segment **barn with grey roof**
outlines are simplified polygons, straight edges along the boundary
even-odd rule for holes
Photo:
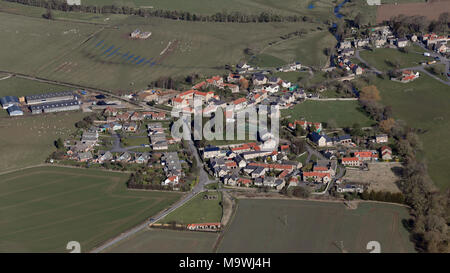
[[[61,91],[63,92],[58,92],[42,94],[26,96],[25,98],[28,105],[32,105],[46,103],[64,101],[69,101],[77,99],[77,97],[73,91]]]
[[[0,102],[4,110],[10,107],[15,105],[18,106],[19,104],[19,99],[15,96],[7,96],[0,98]]]

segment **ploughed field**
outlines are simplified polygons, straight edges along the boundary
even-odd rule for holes
[[[179,198],[181,194],[170,192],[151,192],[133,191],[127,190],[125,183],[129,174],[96,170],[54,167],[38,167],[1,175],[0,180],[0,239],[0,252],[68,252],[65,247],[69,241],[79,241],[82,252],[87,252],[93,248],[141,222],[169,206]]]

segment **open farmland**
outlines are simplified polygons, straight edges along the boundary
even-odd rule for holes
[[[29,74],[34,74],[43,66],[55,58],[73,50],[92,34],[96,29],[96,27],[88,24],[79,24],[63,22],[51,22],[48,20],[22,16],[0,13],[0,20],[2,23],[0,26],[0,39],[2,42],[0,45],[0,70],[18,72]]]
[[[450,172],[448,165],[450,158],[450,125],[450,88],[421,72],[420,78],[412,82],[404,84],[387,80],[383,80],[377,79],[375,84],[380,91],[383,104],[392,106],[393,111],[395,118],[403,120],[411,127],[423,130],[419,136],[423,144],[423,151],[419,156],[425,159],[428,166],[428,173],[438,187],[445,190],[449,188],[450,184],[448,179]]]
[[[212,252],[213,247],[218,235],[217,233],[183,231],[165,230],[152,229],[148,230],[145,230],[138,233],[131,238],[117,244],[106,250],[105,252],[118,253],[197,253],[205,253]]]
[[[27,79],[15,77],[11,77],[7,79],[0,80],[0,97],[7,96],[25,96],[46,93],[56,92],[61,91],[68,90],[68,87],[39,82]]]
[[[180,197],[179,193],[130,191],[126,189],[125,182],[129,174],[95,170],[51,167],[39,167],[3,175],[0,178],[0,213],[2,217],[0,221],[0,252],[67,252],[66,247],[67,242],[75,240],[81,243],[81,252],[87,252],[92,248],[164,209]]]
[[[310,201],[288,200],[271,200],[239,199],[237,211],[232,223],[225,232],[223,239],[218,248],[219,252],[231,253],[242,252],[342,252],[333,242],[343,242],[344,252],[355,253],[367,253],[366,245],[370,241],[378,241],[381,245],[381,252],[414,252],[413,243],[409,241],[408,233],[401,222],[409,218],[406,208],[400,206],[375,203],[360,203],[356,210],[350,210],[340,203],[331,203]]]
[[[398,68],[402,68],[418,66],[422,62],[426,62],[434,59],[431,57],[427,57],[423,55],[424,50],[418,46],[407,46],[408,53],[405,53],[393,48],[384,48],[376,49],[372,51],[365,50],[360,53],[361,58],[368,63],[378,69],[382,71],[386,71],[391,70],[396,68],[395,65],[398,65]]]
[[[65,137],[74,132],[75,128],[74,124],[86,115],[81,112],[69,113],[65,113],[49,114],[36,116],[18,117],[13,118],[7,117],[0,119],[0,149],[3,153],[0,153],[0,172],[7,171],[43,163],[50,154],[55,150],[54,141],[60,137],[64,139]]]
[[[393,17],[400,15],[400,14],[408,16],[424,16],[430,20],[434,20],[438,19],[439,15],[446,12],[450,12],[450,0],[443,0],[439,1],[433,0],[435,1],[429,1],[425,3],[411,3],[389,4],[385,4],[378,6],[376,19],[376,23],[381,23]]]
[[[162,76],[176,76],[196,72],[204,74],[215,74],[225,72],[224,65],[236,63],[244,58],[243,50],[250,46],[258,52],[273,42],[280,41],[282,36],[303,29],[312,32],[317,24],[311,23],[296,24],[292,23],[237,24],[229,23],[210,23],[177,21],[158,18],[143,18],[135,16],[125,17],[117,27],[107,27],[63,21],[55,21],[50,24],[47,20],[29,17],[0,13],[0,20],[4,22],[0,28],[0,38],[2,42],[0,54],[0,70],[17,72],[54,80],[114,90],[135,89],[145,88],[149,82]],[[130,40],[128,34],[137,28],[152,32],[152,36],[146,40]],[[298,58],[297,53],[293,52],[283,56],[286,61]]]
[[[281,110],[282,116],[290,116],[289,121],[298,120],[304,118],[309,121],[316,122],[327,122],[331,120],[335,121],[339,127],[351,127],[355,122],[364,127],[372,125],[374,122],[361,110],[357,101],[316,101],[308,100],[303,103],[298,104],[289,109]]]
[[[172,212],[167,216],[159,222],[164,223],[176,222],[180,224],[203,223],[213,223],[220,222],[222,217],[222,208],[220,204],[222,200],[222,194],[217,192],[210,192],[206,193],[201,193],[178,209]],[[206,194],[210,196],[215,196],[218,198],[209,200],[203,198]]]
[[[262,12],[271,12],[284,15],[302,15],[317,16],[325,18],[332,15],[332,11],[335,5],[332,0],[286,0],[282,1],[272,0],[228,0],[226,1],[216,0],[132,0],[82,0],[82,4],[91,5],[107,5],[114,4],[118,6],[140,7],[153,9],[174,10],[178,10],[201,14],[214,14],[218,12],[239,12],[247,14],[259,14]],[[313,3],[313,8],[307,8]]]
[[[309,66],[313,66],[321,68],[328,62],[328,58],[324,53],[324,48],[334,48],[337,42],[334,36],[329,32],[324,30],[322,31],[314,31],[299,38],[295,38],[281,42],[264,50],[264,54],[270,55],[283,60],[287,63],[298,61],[304,65]]]

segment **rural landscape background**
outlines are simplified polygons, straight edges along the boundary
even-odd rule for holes
[[[52,11],[52,20],[43,18],[48,9],[1,0],[0,7],[0,96],[25,95],[67,90],[69,85],[99,90],[115,95],[145,90],[161,77],[179,79],[195,74],[209,76],[228,73],[227,67],[244,61],[261,68],[282,66],[296,61],[308,67],[315,73],[301,72],[279,74],[295,82],[316,86],[327,79],[321,69],[330,64],[329,50],[335,48],[339,41],[332,30],[335,24],[364,13],[368,24],[381,23],[387,15],[375,6],[366,6],[365,0],[348,2],[339,11],[343,18],[338,18],[334,8],[344,1],[327,0],[81,0],[81,4],[96,6],[112,5],[123,7],[186,12],[205,16],[239,13],[246,15],[274,14],[292,20],[298,16],[302,20],[240,23],[175,20],[168,18],[110,13]],[[157,191],[132,191],[125,186],[131,173],[93,169],[51,167],[43,163],[55,149],[55,140],[74,135],[76,122],[88,115],[82,112],[12,119],[2,110],[0,117],[0,252],[67,252],[66,243],[75,239],[81,243],[83,252],[88,252],[152,216],[162,212],[181,199],[184,193]],[[222,233],[193,232],[147,228],[103,252],[208,252],[225,253],[238,252],[367,252],[366,242],[380,241],[384,252],[408,253],[417,251],[410,233],[411,211],[403,205],[361,201],[356,209],[350,209],[341,203],[298,200],[239,198],[229,224]],[[450,188],[450,120],[450,87],[424,74],[408,86],[377,77],[373,82],[380,92],[382,104],[392,107],[393,117],[421,131],[420,140],[423,146],[418,155],[426,164],[427,173],[438,191],[445,192]],[[334,121],[339,128],[351,127],[356,123],[363,128],[377,124],[362,108],[358,101],[337,101],[332,102],[310,101],[283,111],[292,121],[301,116],[309,120]],[[217,190],[218,199],[214,207],[201,212],[200,197],[187,204],[181,212],[169,214],[166,221],[192,218],[210,221],[223,218],[223,195]],[[390,68],[385,59],[397,59],[401,68],[411,67],[424,58],[381,49],[362,53],[361,57],[378,70],[387,72]],[[135,29],[153,32],[150,40],[132,40],[127,37]],[[382,0],[382,4],[425,3],[421,0]],[[413,48],[421,54],[423,49]]]

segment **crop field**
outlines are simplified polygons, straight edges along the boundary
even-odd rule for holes
[[[290,116],[289,121],[298,120],[304,117],[307,121],[318,122],[327,122],[333,119],[339,127],[351,127],[355,122],[364,127],[372,125],[374,122],[361,110],[357,101],[316,101],[308,100],[304,102],[296,105],[290,109],[282,110],[281,111],[282,116]]]
[[[414,128],[422,129],[424,133],[418,134],[423,144],[423,153],[421,154],[428,166],[428,172],[431,177],[437,186],[442,189],[448,189],[450,185],[448,178],[450,174],[448,163],[450,159],[450,123],[450,93],[449,87],[437,81],[421,72],[420,78],[412,82],[404,84],[395,82],[388,80],[377,80],[376,85],[380,91],[383,104],[392,106],[394,117],[403,120],[410,126]]]
[[[376,203],[360,203],[357,209],[353,210],[347,209],[342,203],[333,203],[292,200],[271,200],[239,199],[237,212],[231,224],[227,230],[218,248],[218,252],[232,253],[241,252],[264,252],[268,253],[285,252],[331,252],[368,253],[366,246],[369,241],[378,241],[381,246],[381,252],[414,252],[413,243],[409,241],[409,235],[402,222],[409,218],[407,210],[403,207],[392,205]],[[343,246],[343,251],[339,248]]]
[[[205,253],[212,252],[213,247],[218,235],[217,233],[183,231],[165,230],[152,229],[150,230],[145,230],[138,233],[134,236],[109,248],[104,252],[115,253]]]
[[[381,23],[393,17],[397,16],[401,14],[408,16],[415,16],[413,15],[421,16],[425,16],[429,20],[434,20],[438,19],[439,15],[446,12],[450,12],[450,1],[446,0],[440,1],[429,1],[425,3],[411,3],[389,4],[384,4],[378,7],[377,12],[376,23]]]
[[[53,167],[39,167],[2,175],[0,179],[0,212],[2,216],[0,220],[0,252],[68,252],[65,245],[70,241],[78,241],[81,245],[81,251],[86,252],[101,243],[140,223],[145,219],[159,212],[174,202],[180,197],[179,193],[127,191],[125,184],[128,174],[95,170]]]
[[[378,69],[382,71],[386,71],[395,69],[395,63],[400,68],[404,68],[418,66],[422,62],[433,60],[433,57],[427,57],[423,55],[423,49],[417,46],[411,46],[407,48],[409,49],[408,53],[404,53],[396,49],[388,48],[384,48],[376,49],[373,51],[369,51],[365,50],[360,53],[361,58]]]
[[[7,171],[34,165],[44,163],[45,159],[55,150],[54,141],[60,137],[64,139],[65,137],[74,132],[75,128],[74,124],[86,115],[81,112],[64,112],[61,113],[22,117],[13,117],[15,118],[6,117],[0,119],[0,149],[3,153],[0,153],[0,172]]]
[[[215,196],[218,198],[209,200],[203,198],[206,193],[201,193],[184,205],[178,209],[172,212],[166,217],[162,219],[161,223],[169,223],[173,221],[181,224],[202,223],[220,222],[222,217],[222,208],[220,204],[222,200],[222,194],[215,192],[208,192],[207,195],[211,196]]]

